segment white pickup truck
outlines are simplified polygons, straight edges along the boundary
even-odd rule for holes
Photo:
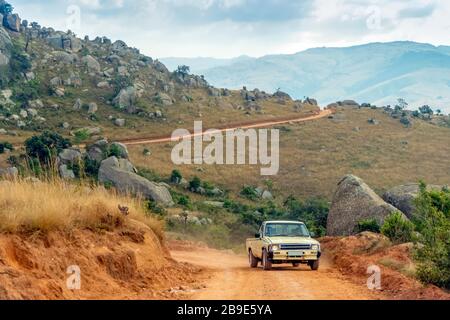
[[[258,233],[255,238],[247,239],[246,246],[248,254],[250,267],[255,269],[261,261],[264,270],[271,270],[273,264],[292,264],[295,268],[302,264],[307,264],[315,271],[319,269],[319,263],[321,255],[321,247],[319,242],[313,239],[305,224],[297,221],[265,221],[262,225]]]

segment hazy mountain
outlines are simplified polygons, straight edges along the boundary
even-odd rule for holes
[[[255,87],[271,92],[279,88],[297,98],[307,96],[317,98],[322,105],[345,99],[354,99],[360,102],[369,102],[379,105],[394,104],[399,97],[405,98],[413,108],[427,103],[436,109],[450,113],[450,47],[444,46],[436,47],[432,45],[410,42],[393,42],[391,43],[377,43],[345,48],[316,48],[290,55],[272,55],[259,58],[240,58],[228,60],[204,59],[162,59],[165,63],[172,67],[177,63],[191,65],[191,72],[204,74],[207,80],[216,87],[239,88],[245,85],[251,88]]]

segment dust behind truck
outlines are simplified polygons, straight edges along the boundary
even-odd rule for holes
[[[273,265],[290,264],[297,268],[301,264],[307,264],[312,270],[317,271],[319,268],[321,253],[320,243],[312,238],[311,234],[304,223],[296,221],[265,221],[262,225],[255,237],[251,239],[247,239],[246,246],[249,258],[249,263],[251,268],[257,268],[261,261],[264,270],[271,270]]]

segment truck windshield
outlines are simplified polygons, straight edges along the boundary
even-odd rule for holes
[[[308,230],[304,224],[286,223],[275,223],[266,225],[265,234],[268,237],[309,237],[310,235]]]

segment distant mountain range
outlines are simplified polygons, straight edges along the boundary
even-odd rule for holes
[[[258,58],[243,56],[232,59],[192,58],[164,58],[160,60],[171,69],[175,69],[179,65],[187,65],[191,67],[191,73],[203,74],[213,86],[235,89],[245,86],[272,92],[279,88],[300,100],[306,96],[315,98],[323,105],[341,100],[352,99],[362,102],[368,102],[379,106],[396,103],[398,98],[403,98],[410,104],[411,110],[426,104],[450,114],[450,47],[410,42],[393,42],[389,43],[376,43],[344,48],[316,48],[290,55],[271,55]]]

